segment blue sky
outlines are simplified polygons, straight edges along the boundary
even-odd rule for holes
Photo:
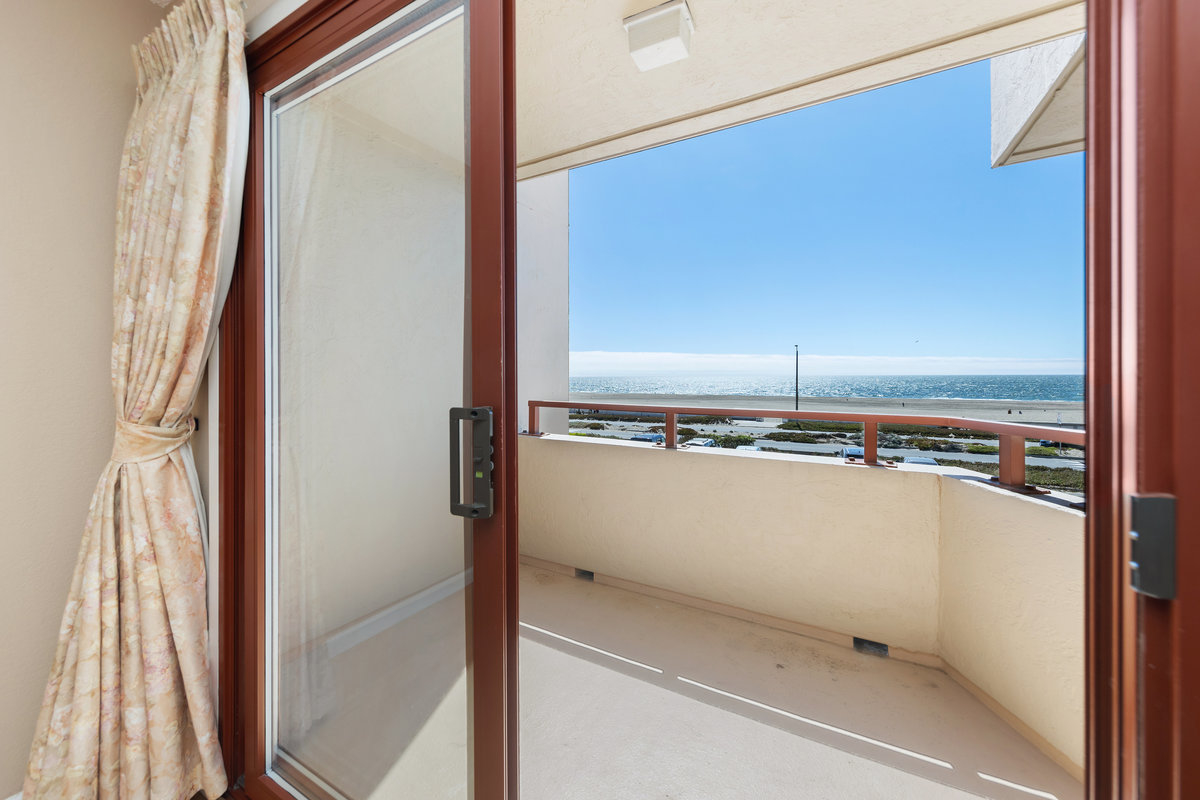
[[[872,374],[1081,372],[1084,322],[1084,166],[1082,153],[991,169],[989,67],[983,62],[571,171],[570,176],[570,333],[573,375],[629,375],[650,372],[790,372],[795,343],[805,356],[802,371],[812,374]]]

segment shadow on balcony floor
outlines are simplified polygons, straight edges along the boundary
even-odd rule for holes
[[[521,759],[522,800],[780,800],[896,798],[930,800],[973,797],[1075,800],[1083,795],[1082,786],[940,670],[865,654],[778,630],[525,565],[521,572]]]

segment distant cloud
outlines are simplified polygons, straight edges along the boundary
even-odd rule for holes
[[[795,367],[794,355],[764,354],[725,354],[641,352],[571,351],[569,375],[577,377],[689,374],[791,375]],[[1049,374],[1082,374],[1083,359],[1034,359],[1012,358],[852,356],[800,354],[800,372],[807,375]]]

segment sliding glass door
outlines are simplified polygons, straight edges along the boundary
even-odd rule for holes
[[[471,58],[496,61],[505,51],[479,45],[489,29],[501,43],[501,4],[482,0],[417,0],[401,4],[363,0],[295,37],[251,70],[257,93],[256,212],[247,261],[261,263],[261,297],[246,296],[262,341],[246,367],[258,386],[259,430],[246,433],[260,487],[259,562],[249,567],[248,585],[261,602],[252,635],[259,660],[247,683],[261,700],[252,719],[246,773],[250,796],[400,800],[504,796],[507,780],[509,658],[505,473],[505,282],[509,170],[507,133],[474,119],[471,110],[504,112],[505,97],[472,91]],[[364,28],[335,46],[349,19]]]
[[[314,785],[343,798],[467,798],[470,734],[467,714],[466,603],[471,521],[447,513],[446,486],[450,467],[444,420],[448,408],[468,405],[464,342],[466,265],[465,105],[463,5],[429,0],[269,96],[272,245],[270,257],[272,420],[268,532],[274,566],[269,589],[273,649],[269,685],[273,769],[295,786]]]

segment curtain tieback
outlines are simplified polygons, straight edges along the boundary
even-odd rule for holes
[[[195,428],[195,420],[189,416],[182,420],[173,427],[162,427],[148,426],[117,419],[116,424],[116,431],[111,459],[115,463],[134,463],[150,461],[167,455],[187,443]]]

